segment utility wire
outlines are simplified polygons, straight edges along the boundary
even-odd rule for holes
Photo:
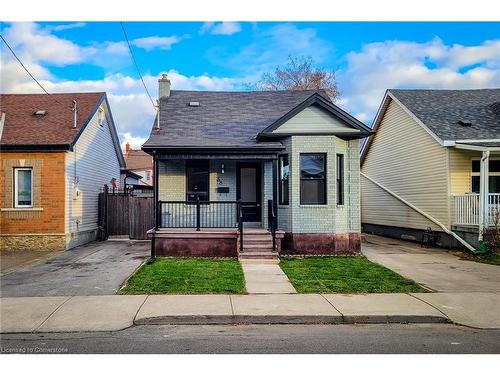
[[[156,105],[149,92],[145,83],[134,55],[133,52],[132,47],[128,38],[123,22],[120,22],[121,27],[126,40],[131,57],[139,76],[146,92],[154,108],[156,109]]]
[[[20,64],[26,72],[37,84],[47,95],[51,95],[42,85],[32,74],[27,68],[16,54],[4,37],[0,33],[0,37],[12,54]],[[56,99],[54,98],[52,99],[59,104],[64,106],[64,104],[63,104]]]

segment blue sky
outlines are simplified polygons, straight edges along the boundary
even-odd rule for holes
[[[312,57],[318,66],[336,70],[342,96],[337,104],[370,125],[385,90],[389,88],[475,88],[500,86],[500,23],[410,23],[392,22],[370,23],[351,22],[225,23],[182,22],[126,22],[125,27],[142,73],[152,96],[157,94],[157,79],[161,73],[168,72],[174,89],[227,90],[243,90],[246,84],[256,82],[262,74],[286,62],[288,55]],[[105,90],[109,95],[113,113],[122,141],[131,141],[136,147],[148,136],[154,113],[141,85],[125,44],[122,30],[118,22],[52,23],[2,23],[2,33],[32,72],[50,92]],[[38,92],[39,90],[2,45],[2,92]]]

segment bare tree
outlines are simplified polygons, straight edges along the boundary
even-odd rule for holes
[[[304,90],[308,89],[313,90],[323,89],[334,102],[340,95],[336,80],[335,71],[316,67],[313,67],[313,61],[311,57],[297,57],[289,56],[288,61],[286,65],[277,67],[274,72],[263,74],[261,79],[254,87],[259,90],[267,90],[271,91],[276,90]]]

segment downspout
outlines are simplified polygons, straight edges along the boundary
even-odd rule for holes
[[[475,254],[481,253],[468,243],[455,233],[447,228],[446,226],[436,219],[396,194],[381,184],[371,178],[362,172],[360,172],[361,175],[373,183],[392,196],[414,210],[431,221],[437,225],[447,234],[452,236],[465,247],[470,251]]]
[[[489,202],[488,198],[489,196],[489,161],[490,151],[483,151],[481,160],[480,161],[480,184],[479,207],[479,229],[478,240],[481,241],[483,240],[483,234],[485,226],[488,226],[488,210]]]

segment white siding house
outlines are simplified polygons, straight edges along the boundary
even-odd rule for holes
[[[101,189],[105,184],[110,185],[112,177],[120,182],[120,169],[124,167],[123,157],[110,111],[106,100],[103,100],[74,145],[73,150],[66,153],[66,171],[65,175],[66,185],[66,213],[65,217],[67,241],[67,249],[96,239],[98,232],[98,195]]]

